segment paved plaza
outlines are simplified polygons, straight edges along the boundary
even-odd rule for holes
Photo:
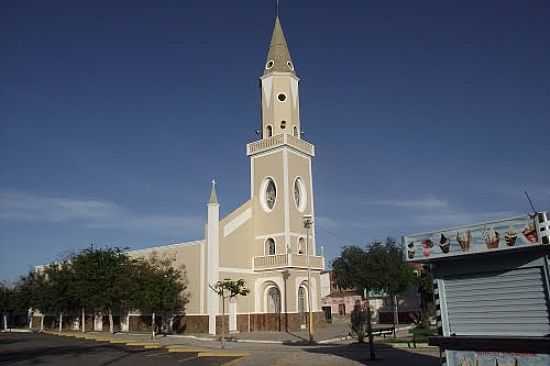
[[[153,342],[148,334],[136,335],[119,334],[112,336],[102,333],[88,333],[84,336],[78,333],[67,333],[63,336],[50,334],[12,333],[2,333],[0,337],[0,365],[90,365],[112,365],[116,366],[137,365],[244,365],[317,365],[376,365],[385,366],[389,365],[434,366],[439,365],[439,351],[431,347],[414,349],[396,348],[387,344],[377,343],[376,350],[378,360],[370,362],[368,345],[345,341],[327,344],[306,345],[302,343],[226,342],[226,347],[222,351],[219,342],[199,337],[159,337]]]

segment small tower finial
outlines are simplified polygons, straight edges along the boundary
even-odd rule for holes
[[[276,17],[280,16],[279,15],[279,0],[276,0]]]
[[[216,184],[215,179],[212,179],[211,184],[211,191],[210,198],[208,203],[211,204],[218,204],[218,201],[215,186]]]

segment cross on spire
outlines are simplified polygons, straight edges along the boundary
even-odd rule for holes
[[[211,191],[210,198],[208,203],[211,204],[218,204],[218,201],[215,187],[216,183],[215,179],[214,178],[211,182]]]

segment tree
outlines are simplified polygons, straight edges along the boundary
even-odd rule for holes
[[[390,297],[394,310],[393,322],[394,326],[394,337],[398,323],[398,305],[397,296],[405,291],[415,282],[416,276],[414,272],[414,268],[405,262],[402,248],[398,245],[394,239],[388,237],[385,243],[379,242],[375,242],[370,245],[367,252],[369,269],[379,280],[380,289],[384,291]]]
[[[222,303],[222,316],[221,333],[222,331],[221,340],[221,348],[224,348],[225,328],[225,301],[233,298],[240,295],[245,297],[250,291],[245,285],[245,281],[241,279],[235,281],[230,279],[225,279],[222,281],[217,281],[214,285],[209,285],[210,289],[216,293],[221,299]]]
[[[32,270],[26,275],[21,277],[16,286],[16,292],[17,306],[20,311],[28,311],[28,325],[31,329],[34,311],[38,310],[43,314],[45,314],[51,304],[52,299],[49,298],[48,285],[45,274],[39,271]],[[40,330],[43,330],[43,324],[44,316],[42,316],[41,321]]]
[[[366,301],[366,295],[372,290],[379,290],[383,287],[379,277],[376,277],[370,269],[369,262],[369,257],[367,253],[363,248],[356,246],[349,246],[344,248],[340,256],[334,260],[332,266],[337,285],[343,289],[355,289],[359,291],[363,290],[363,295]],[[359,330],[358,337],[359,342],[363,342],[364,323],[363,319],[366,319],[367,332],[369,340],[370,359],[375,361],[375,356],[370,309],[370,305],[366,305],[366,314],[364,317],[360,312],[360,305],[353,310],[357,310],[353,320],[352,328]]]
[[[344,289],[355,289],[363,292],[365,299],[370,291],[385,292],[392,297],[406,290],[415,278],[413,269],[404,262],[402,250],[390,237],[385,243],[374,242],[366,249],[356,246],[345,246],[339,258],[335,259],[332,266],[337,285]],[[366,324],[369,337],[370,353],[371,359],[375,359],[374,344],[371,329],[371,323],[370,306],[366,306]]]
[[[1,283],[0,284],[0,314],[2,315],[3,329],[6,330],[8,329],[8,314],[13,311],[14,297],[14,290],[11,288]]]
[[[155,255],[148,260],[136,260],[132,266],[132,280],[135,285],[132,292],[128,298],[128,306],[152,314],[152,338],[156,337],[156,314],[161,314],[163,324],[162,328],[166,329],[166,321],[169,315],[173,315],[177,310],[182,310],[187,302],[187,298],[184,292],[186,286],[183,272],[179,269],[173,267],[169,261],[161,261]]]
[[[42,305],[47,311],[53,311],[59,314],[59,332],[61,333],[63,326],[63,318],[64,314],[77,311],[80,307],[80,302],[78,298],[74,296],[75,292],[73,287],[74,285],[74,273],[68,260],[61,261],[63,262],[50,264],[45,270],[45,274],[46,278],[44,292],[44,301]]]
[[[109,318],[109,331],[114,334],[113,311],[119,311],[124,307],[133,287],[131,279],[133,260],[118,247],[110,248],[96,248],[92,246],[71,257],[71,262],[74,274],[73,296],[79,299],[82,325],[81,331],[85,331],[85,313],[87,309],[94,313],[101,312],[107,313]]]
[[[420,297],[421,317],[420,322],[423,328],[428,328],[429,324],[428,320],[430,315],[433,311],[433,298],[434,294],[433,289],[433,279],[431,274],[427,266],[423,266],[420,270],[417,279],[417,286]]]

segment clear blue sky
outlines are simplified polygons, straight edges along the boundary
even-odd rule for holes
[[[13,279],[32,267],[91,244],[142,247],[202,238],[210,180],[215,177],[224,214],[239,206],[249,195],[249,168],[244,145],[255,138],[254,130],[259,127],[259,82],[274,21],[274,1],[91,1],[9,1],[0,3],[0,279]],[[337,255],[342,245],[453,225],[525,213],[530,209],[522,191],[529,190],[538,209],[550,208],[550,5],[545,1],[284,1],[279,12],[301,84],[302,125],[308,140],[315,144],[314,181],[318,245],[324,245],[329,259]]]

